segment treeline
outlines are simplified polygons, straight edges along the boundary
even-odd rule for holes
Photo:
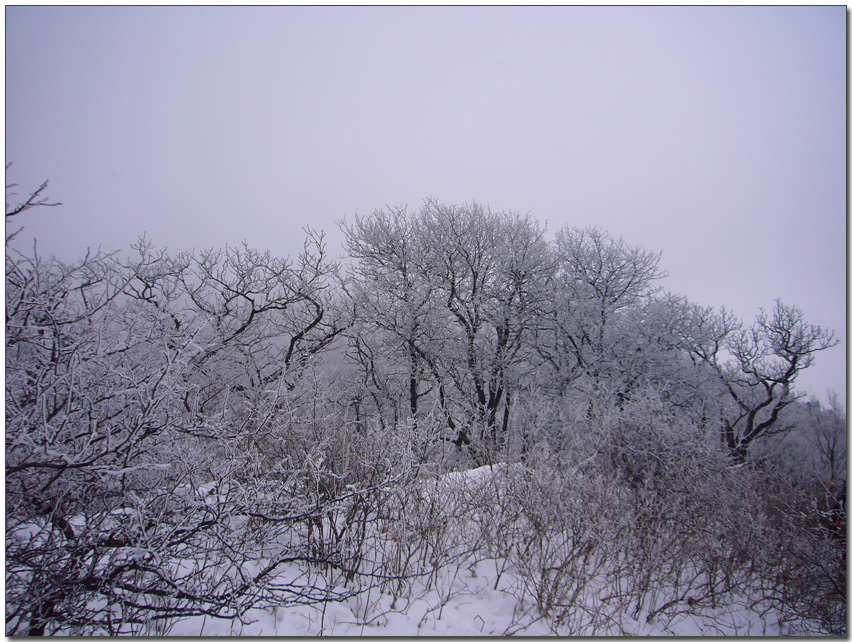
[[[241,618],[251,607],[346,598],[368,585],[410,590],[413,582],[461,555],[445,526],[472,508],[439,519],[415,489],[449,470],[518,462],[532,477],[507,477],[502,531],[538,540],[521,558],[487,521],[463,553],[507,557],[538,588],[529,591],[543,613],[565,622],[577,583],[542,584],[542,570],[563,555],[563,570],[601,545],[598,568],[630,588],[605,604],[646,608],[648,618],[685,608],[714,607],[751,586],[757,602],[832,632],[845,631],[845,491],[838,484],[846,466],[845,413],[834,398],[827,410],[795,391],[796,376],[836,342],[831,332],[806,322],[800,309],[778,302],[749,324],[662,289],[659,256],[595,229],[558,230],[552,241],[533,217],[492,212],[480,205],[447,206],[428,199],[418,211],[392,208],[344,223],[346,260],[331,260],[322,233],[307,229],[302,253],[291,259],[241,246],[171,255],[142,238],[128,254],[96,252],[70,264],[20,251],[13,231],[6,234],[6,634],[151,631],[152,621],[199,614]],[[576,540],[576,548],[546,550],[546,542],[567,532],[621,532],[623,546],[606,557],[604,545],[590,536]],[[43,186],[11,208],[7,196],[7,226],[32,207],[50,205]],[[280,579],[284,567],[323,568],[323,574]],[[646,606],[653,591],[668,591],[670,604]],[[541,514],[550,499],[565,501],[556,512]]]
[[[542,401],[566,403],[594,417],[654,401],[683,419],[717,432],[725,449],[738,462],[744,461],[753,442],[780,427],[780,412],[800,397],[793,387],[798,374],[812,363],[815,353],[837,344],[831,332],[806,323],[800,310],[777,301],[774,310],[760,313],[752,326],[744,325],[724,309],[718,313],[661,290],[660,256],[613,238],[599,229],[559,229],[554,244],[546,241],[544,230],[533,218],[504,213],[494,214],[478,205],[454,207],[428,200],[420,211],[382,210],[343,226],[351,265],[342,281],[350,321],[348,356],[365,384],[359,393],[371,399],[371,414],[386,423],[416,422],[424,412],[440,415],[443,433],[480,465],[518,454],[530,444],[523,431],[530,405],[540,409]],[[559,426],[552,439],[568,426]]]

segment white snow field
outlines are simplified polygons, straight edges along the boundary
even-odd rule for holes
[[[448,550],[445,559],[435,561],[435,572],[398,585],[363,584],[361,593],[338,601],[250,610],[240,621],[200,616],[152,623],[148,634],[175,636],[449,636],[546,636],[550,635],[597,636],[647,635],[656,636],[779,636],[817,631],[812,622],[787,622],[770,607],[756,609],[746,589],[738,596],[729,596],[724,605],[691,609],[689,599],[679,600],[679,612],[657,611],[667,603],[667,597],[650,591],[639,608],[618,601],[618,572],[612,572],[589,559],[582,562],[588,576],[566,578],[569,583],[560,587],[560,605],[547,614],[542,613],[542,586],[512,562],[512,543],[503,557],[483,546],[468,554]],[[523,466],[517,465],[486,467],[441,476],[423,492],[426,500],[436,500],[448,514],[463,500],[475,507],[478,492],[493,500],[498,470],[504,479],[523,472]],[[311,584],[328,586],[329,574],[303,566],[290,566],[276,579],[276,584]],[[467,511],[467,518],[447,528],[446,535],[460,544],[480,528],[475,509]],[[557,586],[547,585],[546,589],[556,594]]]
[[[778,636],[795,633],[795,628],[789,628],[746,608],[728,607],[710,615],[683,615],[664,625],[644,620],[644,612],[637,619],[623,613],[607,626],[571,631],[567,625],[559,626],[540,615],[535,606],[518,599],[518,578],[511,572],[503,574],[498,589],[494,588],[499,561],[483,561],[470,566],[458,566],[441,572],[441,589],[433,588],[407,601],[399,598],[394,605],[393,597],[375,589],[345,602],[251,611],[243,622],[220,620],[204,617],[185,618],[152,632],[174,636],[222,636],[229,635],[252,636],[446,636],[450,637],[519,635],[526,636],[573,635],[700,636],[713,635],[736,636]]]

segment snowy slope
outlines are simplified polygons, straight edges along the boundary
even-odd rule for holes
[[[570,622],[542,616],[529,592],[529,583],[503,558],[489,558],[480,553],[462,556],[425,577],[416,579],[407,590],[408,598],[393,595],[375,586],[341,602],[253,610],[242,621],[218,620],[208,617],[194,617],[159,625],[150,633],[177,636],[211,636],[234,635],[263,636],[434,636],[523,635],[527,636],[564,635],[646,635],[659,636],[750,635],[773,636],[795,634],[798,630],[782,623],[771,612],[762,615],[749,610],[744,595],[743,606],[729,605],[718,609],[702,609],[701,613],[682,613],[664,621],[648,620],[648,604],[660,604],[661,600],[649,599],[638,613],[608,612],[603,623],[585,618],[584,613],[601,612],[599,606],[590,602],[576,605]],[[462,494],[479,491],[500,470],[502,475],[523,474],[522,466],[485,468],[440,476],[426,492],[440,497],[446,503],[451,503]]]

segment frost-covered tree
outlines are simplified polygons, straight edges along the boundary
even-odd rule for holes
[[[800,309],[777,300],[771,314],[761,310],[752,326],[745,326],[724,308],[717,314],[712,309],[696,307],[690,350],[695,357],[712,369],[721,388],[726,402],[722,412],[721,441],[736,462],[745,461],[750,445],[757,439],[784,426],[778,421],[782,411],[804,395],[793,388],[798,375],[812,364],[817,353],[837,345],[833,332],[806,322]]]
[[[259,539],[306,525],[342,503],[338,494],[311,495],[298,490],[325,473],[312,456],[317,441],[292,438],[306,408],[316,411],[318,403],[297,403],[296,394],[307,365],[339,332],[326,285],[331,268],[324,258],[320,237],[309,235],[304,253],[293,264],[250,250],[171,257],[141,240],[130,258],[96,252],[70,264],[20,252],[7,233],[6,258],[6,632],[11,635],[142,631],[153,622],[194,614],[237,619],[261,599],[268,603],[327,599],[328,591],[282,583],[277,594],[268,589],[278,566],[300,560],[316,560],[324,549],[296,544],[264,558],[244,527],[253,514]],[[22,205],[11,207],[12,217],[43,201],[38,190]],[[327,479],[351,480],[337,471]]]
[[[6,271],[6,573],[7,633],[43,634],[118,630],[121,625],[139,624],[151,614],[190,612],[222,613],[240,605],[237,599],[227,606],[228,595],[237,598],[210,570],[203,558],[185,574],[177,574],[174,558],[191,560],[197,546],[216,550],[217,542],[206,534],[219,520],[201,499],[177,490],[190,487],[193,464],[179,465],[186,452],[180,432],[183,414],[179,406],[184,375],[196,350],[191,341],[198,327],[184,326],[180,331],[153,306],[123,299],[129,278],[112,257],[97,253],[70,265],[20,254],[7,246]],[[166,607],[160,600],[169,596],[176,599]]]
[[[359,324],[365,331],[352,337],[367,383],[375,389],[397,390],[389,396],[405,394],[409,414],[416,415],[422,398],[429,395],[433,406],[439,408],[450,438],[480,462],[489,459],[508,428],[513,389],[519,385],[524,368],[530,368],[531,338],[547,299],[553,263],[542,229],[532,218],[510,213],[493,213],[481,205],[448,206],[428,199],[417,214],[399,208],[388,213],[380,211],[344,226],[348,250],[356,261],[348,280]]]
[[[648,300],[655,290],[655,282],[663,276],[658,270],[659,256],[610,237],[608,233],[594,228],[586,229],[564,228],[557,232],[555,249],[558,260],[555,295],[551,312],[551,337],[541,345],[542,356],[554,367],[556,376],[566,384],[573,382],[582,376],[598,383],[604,376],[604,371],[611,360],[613,348],[623,334],[618,325],[620,313]]]
[[[320,356],[343,330],[347,324],[332,291],[337,266],[328,259],[322,234],[308,230],[303,250],[293,262],[244,246],[179,255],[177,259],[185,266],[178,274],[182,308],[202,327],[194,342],[201,348],[192,363],[191,391],[184,401],[186,410],[208,416],[237,411],[242,403],[251,405],[277,385],[293,390],[306,365]]]
[[[452,206],[429,199],[419,209],[389,208],[344,223],[346,270],[329,260],[322,235],[308,230],[302,252],[291,261],[244,246],[171,255],[142,238],[127,255],[96,252],[70,264],[20,251],[6,233],[6,633],[20,635],[163,632],[154,625],[190,615],[238,619],[254,608],[344,599],[371,587],[409,601],[419,585],[436,586],[446,565],[498,559],[499,575],[514,573],[513,583],[560,631],[610,626],[624,613],[652,620],[719,610],[747,596],[752,607],[783,604],[809,619],[826,602],[825,630],[845,631],[845,578],[839,526],[818,529],[819,511],[806,475],[787,474],[803,453],[809,477],[836,477],[846,464],[843,410],[799,402],[794,380],[818,352],[836,344],[830,332],[805,323],[799,310],[779,303],[747,329],[724,310],[719,314],[659,288],[659,256],[594,229],[562,229],[551,244],[536,219],[472,204]],[[17,205],[7,204],[7,222],[48,201],[44,184]],[[442,476],[443,465],[497,464],[505,465]]]
[[[417,427],[422,400],[441,384],[438,369],[442,337],[441,321],[426,263],[422,236],[418,231],[418,219],[405,208],[393,208],[388,211],[378,210],[368,217],[356,217],[353,223],[340,222],[345,235],[345,246],[352,263],[344,286],[350,298],[354,326],[349,335],[351,357],[359,366],[363,387],[372,398],[380,421],[397,423],[407,417]]]
[[[798,471],[798,475],[812,482],[818,481],[825,484],[837,483],[846,478],[847,454],[846,413],[835,391],[829,390],[825,404],[813,397],[807,400],[799,400],[788,407],[783,418],[786,430],[770,445],[772,456],[786,458],[790,469]]]
[[[814,416],[809,426],[808,435],[812,444],[819,454],[820,471],[827,480],[838,480],[843,478],[847,469],[847,433],[846,428],[847,422],[845,409],[839,400],[836,391],[832,390],[828,394],[828,408],[823,408],[817,403],[813,404]]]
[[[673,352],[679,349],[679,327],[683,305],[677,297],[660,295],[657,283],[664,275],[659,269],[659,255],[616,239],[598,228],[578,229],[566,227],[557,232],[555,249],[558,265],[554,292],[545,322],[539,332],[537,349],[555,390],[563,394],[580,391],[590,401],[595,398],[618,404],[624,403],[636,387],[653,374],[652,364],[665,360],[677,360]]]
[[[445,355],[447,373],[463,410],[463,419],[457,421],[458,443],[480,450],[495,449],[507,430],[513,389],[525,371],[529,371],[533,333],[548,298],[554,264],[544,238],[544,230],[532,218],[510,213],[493,213],[480,205],[446,206],[430,200],[424,206],[422,222],[431,265],[432,280],[446,311],[451,334]]]

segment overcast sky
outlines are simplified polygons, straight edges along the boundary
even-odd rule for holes
[[[495,209],[531,213],[554,231],[563,226],[599,226],[635,245],[662,252],[667,287],[705,305],[726,305],[747,321],[779,297],[802,308],[808,321],[835,329],[843,343],[818,357],[816,366],[800,377],[799,388],[822,397],[832,387],[846,400],[846,7],[836,7],[654,7],[440,8],[270,7],[240,8],[6,7],[6,160],[15,162],[6,177],[26,188],[50,178],[50,194],[65,206],[35,213],[23,222],[43,253],[77,259],[90,246],[121,250],[143,233],[174,251],[241,242],[285,256],[299,251],[305,224],[327,231],[333,255],[343,253],[336,221],[391,204],[419,206],[427,195],[453,205],[476,200]]]

